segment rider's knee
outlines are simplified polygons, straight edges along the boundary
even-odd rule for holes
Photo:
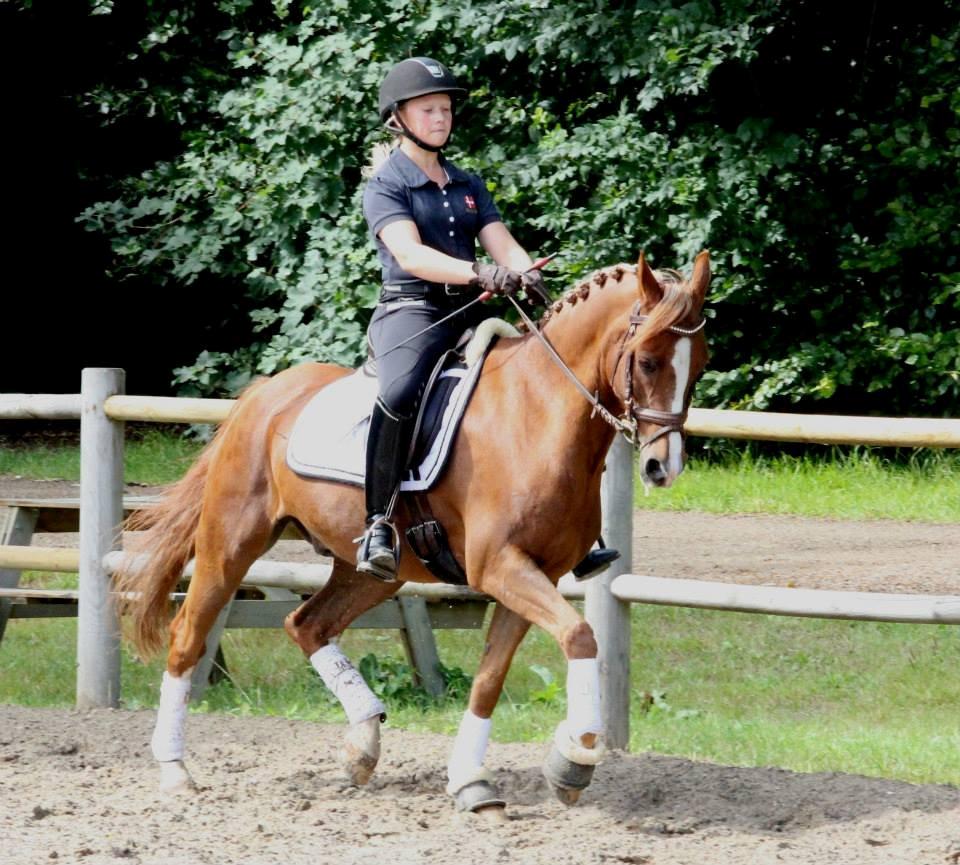
[[[420,395],[421,384],[405,379],[398,379],[381,388],[378,400],[385,411],[395,419],[402,420],[410,418],[415,412]]]

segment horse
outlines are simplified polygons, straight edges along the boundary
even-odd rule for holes
[[[447,767],[448,791],[460,811],[504,811],[491,773],[483,766],[494,710],[513,656],[531,623],[547,630],[567,658],[568,715],[558,726],[542,771],[559,799],[574,804],[604,756],[596,641],[590,625],[556,588],[559,578],[584,557],[601,531],[600,489],[605,457],[619,429],[635,439],[642,482],[649,487],[669,487],[682,471],[685,459],[683,424],[695,385],[708,362],[702,310],[710,276],[709,253],[698,254],[688,281],[675,271],[653,272],[641,252],[637,265],[619,264],[596,271],[548,308],[532,332],[498,340],[490,351],[459,429],[447,469],[428,495],[429,508],[447,531],[451,550],[466,573],[469,585],[496,601],[485,646]],[[192,557],[196,565],[184,601],[168,627],[169,642],[152,749],[160,767],[160,789],[177,794],[196,789],[184,762],[185,723],[191,672],[204,653],[207,634],[253,562],[271,546],[289,521],[334,559],[327,584],[286,617],[284,627],[343,705],[349,724],[339,753],[345,772],[355,784],[367,783],[377,765],[384,708],[334,641],[355,618],[392,596],[404,582],[437,582],[404,542],[397,582],[384,582],[355,571],[355,543],[366,518],[362,490],[347,484],[298,476],[285,463],[286,440],[301,409],[317,391],[353,371],[325,363],[304,363],[250,385],[185,476],[166,491],[158,506],[125,526],[145,533],[146,563],[127,557],[114,577],[128,623],[127,634],[143,657],[164,647],[170,595]],[[398,507],[400,538],[411,517]]]

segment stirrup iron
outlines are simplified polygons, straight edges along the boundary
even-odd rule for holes
[[[398,530],[388,517],[379,514],[369,524],[360,540],[360,545],[357,552],[357,572],[368,574],[383,582],[391,583],[396,581],[396,577],[399,566],[400,548],[400,539]],[[391,540],[388,554],[384,552],[385,547],[379,547],[379,554],[375,553],[371,555],[371,543],[377,530],[389,529]]]
[[[610,564],[620,558],[620,551],[606,547],[602,537],[598,539],[598,548],[590,550],[587,555],[571,570],[577,582],[583,581],[598,575],[608,568]]]

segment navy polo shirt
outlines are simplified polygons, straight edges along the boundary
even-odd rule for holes
[[[476,240],[480,231],[488,224],[501,221],[501,217],[483,181],[476,175],[466,173],[441,156],[440,161],[450,180],[442,189],[432,180],[399,148],[395,148],[386,161],[370,179],[364,189],[363,212],[378,251],[384,284],[419,282],[419,278],[402,269],[379,236],[381,229],[394,222],[408,219],[414,222],[425,245],[456,258],[473,262],[476,258]]]

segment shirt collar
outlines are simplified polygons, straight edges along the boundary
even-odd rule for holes
[[[416,189],[432,181],[418,165],[398,147],[391,152],[390,159],[395,171],[406,186]],[[470,182],[467,174],[441,155],[439,159],[440,163],[445,170],[451,182]]]

